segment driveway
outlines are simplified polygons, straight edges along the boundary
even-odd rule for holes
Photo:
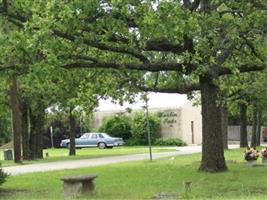
[[[109,164],[116,163],[120,163],[124,162],[133,161],[144,160],[149,159],[149,154],[136,154],[132,155],[128,155],[118,156],[106,157],[91,159],[74,160],[66,161],[60,161],[45,163],[33,164],[18,166],[3,167],[3,171],[11,175],[16,175],[37,172],[53,171],[55,170],[70,169],[96,166]],[[184,147],[178,147],[175,151],[171,152],[155,153],[153,155],[153,159],[158,159],[166,157],[170,157],[174,156],[190,154],[196,153],[200,153],[201,151],[201,146],[188,146]],[[230,148],[238,148],[238,145],[230,145]]]

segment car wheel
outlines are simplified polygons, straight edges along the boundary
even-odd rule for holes
[[[106,144],[103,142],[102,142],[98,143],[99,150],[100,149],[105,149],[106,148]]]

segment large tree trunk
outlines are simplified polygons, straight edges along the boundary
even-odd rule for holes
[[[32,109],[30,109],[29,117],[30,119],[30,141],[29,139],[30,145],[30,159],[32,160],[37,159],[38,155],[37,157],[37,144],[36,127],[36,119],[35,117]]]
[[[202,116],[202,127],[203,131],[202,142],[202,158],[201,165],[199,169],[202,171],[215,172],[226,171],[227,168],[224,156],[223,141],[222,131],[221,124],[221,115],[220,108],[217,104],[218,96],[218,89],[212,82],[209,78],[201,78],[200,82],[201,90],[201,94]]]
[[[45,110],[43,106],[44,105],[39,105],[39,106],[36,110],[36,127],[35,131],[36,130],[35,134],[37,138],[36,139],[36,143],[37,157],[38,159],[42,159],[43,157],[43,138],[45,118]]]
[[[13,136],[14,154],[14,159],[15,163],[20,163],[21,161],[21,135],[22,131],[20,105],[19,98],[18,94],[17,81],[16,77],[13,77],[12,80],[10,88],[10,96],[12,115],[12,120]]]
[[[23,158],[25,160],[29,160],[31,159],[30,150],[30,145],[29,124],[29,107],[27,102],[23,101],[21,101],[21,105],[22,121],[22,140]]]
[[[251,145],[249,146],[254,147],[258,146],[257,145],[256,143],[257,127],[257,109],[255,105],[253,108],[253,119],[252,130]]]
[[[31,130],[30,139],[31,157],[33,159],[42,159],[43,157],[43,135],[44,129],[45,111],[43,105],[38,105],[38,108],[32,109],[31,108],[30,117]]]
[[[261,128],[262,116],[262,112],[258,107],[257,112],[258,110],[257,115],[257,125],[256,140],[256,145],[259,146],[260,146],[261,140]]]
[[[223,145],[224,149],[228,149],[228,110],[226,106],[223,106],[220,108],[221,112],[221,118],[222,120],[221,125],[222,129],[223,141]]]
[[[240,147],[246,147],[248,146],[247,133],[247,105],[245,103],[241,103],[239,104],[240,108]]]
[[[69,116],[70,132],[70,142],[69,151],[69,155],[72,156],[76,155],[75,142],[75,118],[72,113],[72,111],[71,109]]]
[[[44,127],[44,123],[43,119],[39,121],[37,122],[39,122],[37,126],[38,126],[39,133],[38,131],[36,135],[37,137],[36,143],[37,145],[37,158],[39,159],[43,159],[43,139]]]

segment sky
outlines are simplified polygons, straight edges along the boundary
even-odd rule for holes
[[[180,107],[184,105],[187,101],[187,99],[186,95],[172,94],[153,93],[149,93],[148,98],[149,96],[148,106],[149,108],[162,107]],[[121,105],[111,103],[111,101],[109,100],[100,100],[98,109],[97,110],[101,111],[120,110],[125,110],[126,108],[137,109],[142,107],[143,106],[142,102],[138,101],[135,103],[131,105],[130,105],[127,103],[124,104],[124,106],[119,106]]]

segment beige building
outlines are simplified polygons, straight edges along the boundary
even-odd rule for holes
[[[161,136],[164,138],[180,138],[188,144],[201,144],[202,140],[202,125],[201,106],[193,106],[191,102],[187,102],[184,106],[177,108],[150,108],[149,111],[155,113],[160,117],[161,121]],[[95,112],[93,117],[92,124],[93,128],[98,128],[101,124],[104,118],[108,116],[112,115],[116,113],[128,113],[125,111],[98,111],[100,112]]]

